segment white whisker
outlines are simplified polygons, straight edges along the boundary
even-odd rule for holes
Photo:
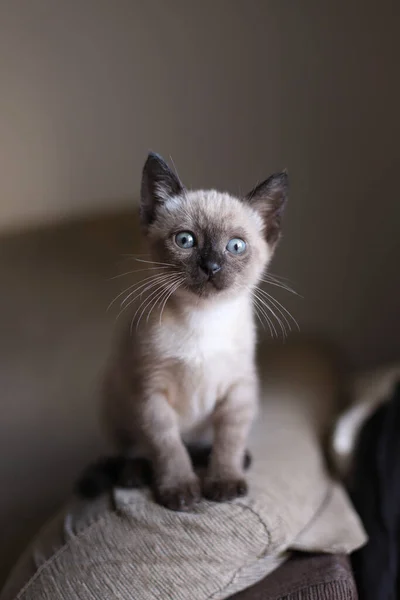
[[[265,326],[264,322],[261,317],[259,313],[259,311],[256,304],[255,305],[255,313],[263,328],[265,331]]]
[[[291,330],[291,325],[290,323],[283,312],[279,309],[279,307],[274,304],[273,303],[273,307],[277,310],[279,315],[281,315],[285,322],[288,328],[289,333]],[[272,313],[273,312],[272,308],[269,304],[267,300],[264,297],[264,300],[269,307],[269,311],[270,309]],[[261,290],[259,287],[259,290],[260,292],[264,292],[264,290]],[[277,319],[280,318],[273,313]],[[273,302],[273,298],[269,301]],[[285,336],[286,334],[286,327],[285,329]]]
[[[107,311],[111,308],[116,301],[125,293],[142,283],[156,278],[160,276],[162,274],[154,274],[138,282],[136,282],[129,286],[118,294],[111,302],[107,308]],[[135,292],[133,290],[130,295]]]
[[[132,319],[131,326],[135,319],[136,316],[142,305],[143,309],[136,324],[136,329],[138,329],[141,320],[146,310],[150,305],[152,303],[153,299],[157,302],[160,296],[162,295],[166,288],[168,289],[176,282],[176,276],[173,280],[166,283],[163,282],[159,287],[150,294],[144,300],[139,306],[134,315]],[[177,276],[178,278],[182,276]],[[159,294],[161,289],[161,294]]]
[[[121,303],[121,310],[117,318],[130,306],[135,303],[135,301],[143,296],[146,292],[151,290],[156,287],[156,291],[165,283],[163,282],[168,282],[168,278],[166,276],[160,280],[158,280],[147,285],[146,288],[141,290],[140,293],[136,294],[134,298],[127,303],[123,309]],[[148,296],[146,296],[141,302],[140,306],[147,300]],[[153,292],[150,293],[153,294]],[[136,312],[135,315],[136,317]]]
[[[123,313],[131,306],[135,303],[135,301],[143,295],[147,290],[151,290],[154,287],[160,284],[160,283],[161,282],[157,281],[151,283],[147,285],[145,289],[143,290],[132,299],[123,306],[124,303],[126,302],[127,298],[121,303],[121,309],[118,314],[116,320],[117,321],[121,315]],[[146,299],[145,297],[144,302]]]
[[[181,180],[179,176],[179,174],[173,159],[171,155],[170,154],[170,158],[173,168],[178,179],[182,186]]]
[[[156,267],[151,267],[142,269],[134,270],[120,274],[114,276],[108,279],[112,280],[123,277],[128,275],[137,273],[142,272],[146,272],[154,270],[166,269],[170,267],[164,266],[160,266]]]
[[[150,253],[138,253],[134,254],[124,253],[119,256],[126,258],[133,258],[147,256],[145,257],[151,256]]]
[[[280,318],[269,304],[263,300],[260,300],[267,310],[272,314],[280,328],[284,339],[287,337],[287,333],[286,328],[284,324]]]
[[[156,284],[170,277],[170,274],[162,273],[164,274],[159,274],[147,279],[147,281],[143,279],[143,284],[138,286],[127,295],[121,303],[122,307],[132,295],[135,294],[141,290],[141,292],[135,296],[134,300],[142,295],[148,288],[148,286],[152,287],[153,284]]]
[[[134,322],[135,324],[135,319],[137,314],[139,310],[143,307],[143,308],[136,323],[136,331],[138,330],[141,319],[145,312],[147,307],[152,303],[153,299],[156,301],[164,292],[166,287],[170,287],[168,283],[161,283],[158,287],[145,298],[139,305],[135,313],[132,318],[131,323],[131,334]]]
[[[160,311],[160,327],[162,324],[162,318],[163,312],[166,306],[168,300],[176,290],[180,287],[184,280],[184,278],[181,279],[183,280],[178,281],[178,282],[172,290],[167,296],[164,301]]]
[[[162,286],[162,290],[161,291],[154,299],[146,317],[146,324],[149,320],[150,316],[152,312],[159,302],[161,302],[167,290],[169,290],[172,283],[169,285],[166,285]]]
[[[261,281],[270,285],[272,285],[282,289],[299,297],[302,297],[297,292],[288,286],[280,282],[279,282],[272,280],[262,278]]]
[[[254,295],[257,299],[259,303],[259,308],[262,312],[271,328],[271,326],[274,333],[277,338],[279,337],[277,331],[273,322],[266,312],[265,309],[266,308],[271,312],[272,312],[269,306],[265,304],[263,300],[258,296],[256,291],[253,291]],[[272,333],[272,330],[271,332],[271,336],[274,337]]]
[[[265,331],[265,324],[262,318],[259,313],[260,313],[260,308],[259,310],[258,302],[255,296],[253,294],[253,296],[254,307],[256,315],[260,321],[263,328]],[[271,336],[272,336],[272,331],[269,322],[267,321],[268,323]]]
[[[134,259],[138,262],[139,262],[151,264],[156,265],[160,265],[172,267],[173,267],[177,266],[170,263],[167,263],[147,260],[136,258]]]
[[[171,287],[173,285],[176,283],[182,283],[186,279],[185,278],[182,274],[180,277],[176,278],[171,282],[171,286],[167,286],[166,294],[168,291]],[[147,321],[152,311],[159,302],[160,304],[163,300],[164,294],[161,294],[156,300],[151,309],[148,315],[147,316]]]
[[[297,321],[289,311],[277,300],[271,295],[267,292],[261,288],[257,289],[263,294],[268,297],[271,302],[273,303],[274,307],[278,310],[280,314],[284,317],[282,310],[287,314],[296,326],[298,330],[299,331],[300,331],[300,327]]]
[[[291,284],[289,283],[291,283],[289,279],[285,277],[279,276],[269,271],[268,271],[264,274],[278,282],[286,284],[285,283]]]
[[[139,298],[143,295],[144,292],[151,289],[161,283],[158,278],[157,280],[151,282],[147,282],[144,289],[141,289],[140,293],[135,293],[139,291],[140,288],[144,288],[141,286],[132,292],[121,302],[120,306],[120,310],[116,318],[116,322],[124,311],[130,306]],[[132,294],[136,294],[131,300],[127,302],[128,299]],[[163,278],[164,281],[164,275]]]

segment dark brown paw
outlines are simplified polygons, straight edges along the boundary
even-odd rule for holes
[[[156,491],[156,497],[158,502],[163,506],[174,511],[188,511],[201,499],[201,492],[199,483],[197,479],[192,479],[192,480],[181,482],[177,485],[172,487],[159,487]]]
[[[232,479],[205,479],[203,492],[206,499],[216,502],[222,502],[232,500],[236,498],[245,496],[247,494],[248,488],[246,481],[242,478]]]

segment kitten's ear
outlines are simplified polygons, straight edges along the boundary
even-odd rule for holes
[[[271,175],[267,180],[256,186],[244,199],[250,205],[261,215],[263,219],[266,238],[268,243],[272,245],[276,243],[280,237],[282,217],[288,194],[288,173],[285,171]]]
[[[141,187],[140,213],[141,221],[144,226],[148,226],[154,221],[157,208],[165,202],[169,197],[181,194],[185,190],[178,177],[172,171],[162,157],[155,153],[150,152],[143,169]]]

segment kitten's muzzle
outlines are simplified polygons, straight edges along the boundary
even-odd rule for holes
[[[211,279],[221,270],[221,266],[222,265],[217,262],[210,260],[202,260],[199,265],[199,268],[203,277],[205,276],[207,279]]]

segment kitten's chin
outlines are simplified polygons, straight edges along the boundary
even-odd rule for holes
[[[202,299],[206,300],[220,295],[224,291],[219,289],[214,286],[207,283],[206,285],[198,285],[188,286],[184,289],[179,289],[176,294],[176,298],[177,297],[188,299],[195,301]]]
[[[190,300],[194,302],[198,302],[202,300],[206,301],[216,299],[223,298],[233,293],[235,289],[231,286],[223,285],[220,282],[209,281],[199,284],[188,285],[183,289],[182,287],[177,291],[176,296]]]

